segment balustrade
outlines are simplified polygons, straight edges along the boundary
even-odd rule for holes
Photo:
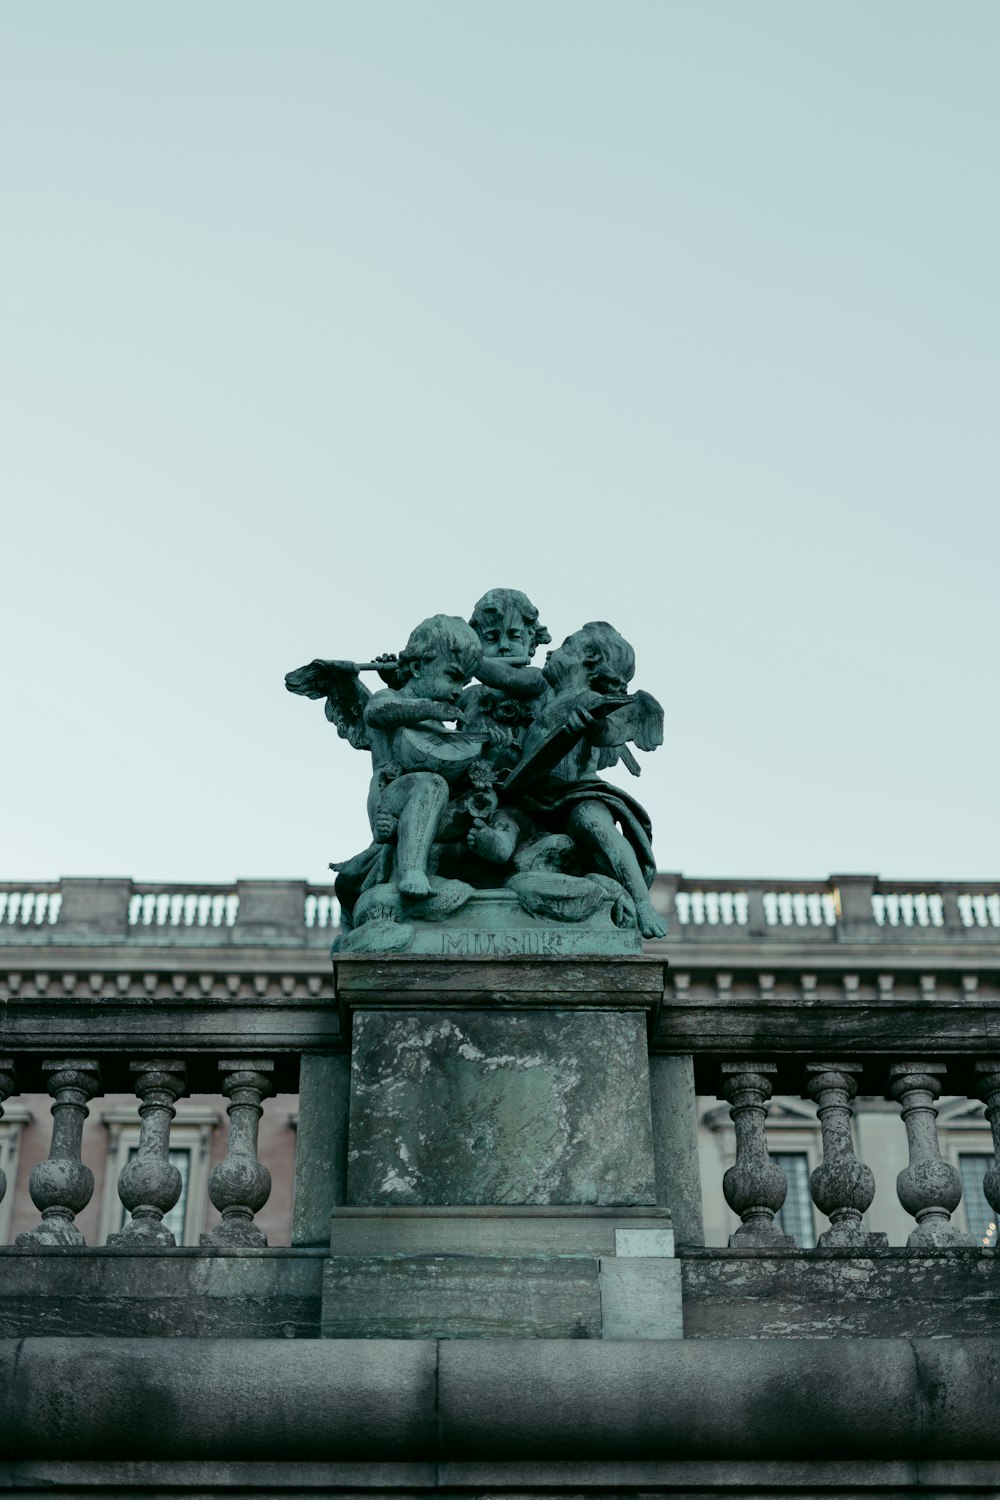
[[[218,1065],[223,1075],[222,1091],[230,1101],[227,1109],[230,1125],[225,1159],[214,1167],[209,1179],[209,1197],[222,1216],[220,1224],[212,1231],[201,1236],[202,1245],[222,1245],[258,1248],[267,1246],[266,1236],[253,1221],[254,1215],[266,1204],[271,1188],[270,1172],[259,1162],[257,1154],[259,1121],[262,1113],[262,1100],[273,1092],[274,1061],[249,1058],[223,1060]]]
[[[996,941],[1000,932],[1000,888],[996,883],[952,882],[885,882],[872,875],[836,875],[820,880],[705,879],[665,873],[656,877],[651,898],[670,924],[667,943],[741,942],[785,944],[797,941],[894,944],[900,940],[975,944]],[[140,883],[125,879],[76,879],[62,882],[0,883],[0,943],[37,942],[50,933],[113,936],[132,944],[253,942],[273,918],[283,940],[317,946],[339,922],[339,909],[330,887],[311,887],[302,882],[246,881],[230,885]]]
[[[132,1062],[130,1069],[140,1101],[140,1137],[136,1156],[125,1165],[119,1177],[117,1193],[132,1217],[118,1234],[111,1236],[109,1243],[174,1246],[175,1238],[162,1219],[177,1204],[182,1188],[181,1172],[169,1161],[169,1136],[175,1101],[186,1091],[184,1063],[173,1059]]]
[[[723,1097],[729,1101],[736,1134],[736,1162],[724,1174],[723,1191],[729,1207],[741,1217],[741,1226],[729,1237],[730,1248],[794,1245],[793,1238],[783,1233],[773,1220],[785,1201],[787,1190],[786,1174],[770,1158],[767,1147],[766,1124],[766,1103],[772,1092],[771,1078],[777,1070],[773,1063],[748,1064],[722,1063]]]
[[[807,1095],[816,1102],[822,1132],[823,1162],[811,1175],[811,1188],[814,1204],[830,1219],[831,1228],[820,1235],[818,1243],[821,1248],[850,1247],[861,1249],[888,1245],[887,1235],[866,1232],[861,1219],[875,1197],[874,1173],[855,1156],[851,1125],[853,1112],[851,1102],[857,1093],[860,1062],[807,1064]]]
[[[42,1068],[53,1103],[52,1108],[53,1127],[49,1157],[32,1170],[29,1187],[31,1199],[43,1217],[33,1229],[19,1235],[16,1243],[21,1247],[82,1245],[85,1239],[73,1220],[89,1202],[94,1188],[93,1172],[80,1160],[83,1126],[88,1113],[87,1104],[100,1090],[100,1071],[97,1061],[63,1060],[43,1061]]]
[[[961,1179],[956,1169],[941,1156],[937,1135],[937,1111],[933,1104],[941,1092],[940,1078],[947,1070],[941,1063],[915,1062],[896,1063],[890,1067],[890,1094],[899,1102],[907,1136],[909,1163],[897,1177],[897,1193],[903,1208],[917,1219],[917,1227],[910,1233],[907,1244],[911,1246],[943,1247],[975,1244],[973,1237],[962,1232],[951,1223],[951,1216],[960,1203],[962,1194]]]

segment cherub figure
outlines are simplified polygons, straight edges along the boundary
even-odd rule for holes
[[[327,696],[326,714],[354,747],[371,750],[373,771],[368,800],[369,819],[376,845],[396,844],[396,880],[401,896],[420,899],[430,893],[428,866],[430,851],[449,800],[450,782],[459,778],[483,750],[484,735],[445,727],[462,719],[459,704],[463,689],[478,665],[482,645],[472,628],[458,617],[435,615],[416,626],[393,668],[394,685],[370,694],[359,679],[359,667],[349,662],[317,661],[286,676],[287,688],[313,698]]]
[[[478,683],[466,689],[460,704],[467,729],[482,731],[488,740],[484,755],[497,770],[508,770],[515,765],[532,719],[534,705],[549,689],[542,671],[529,665],[539,645],[550,643],[551,635],[539,622],[539,610],[522,591],[498,587],[487,592],[475,605],[469,622],[480,640],[482,653],[477,670]],[[505,863],[513,854],[519,832],[518,824],[510,815],[501,812],[489,821],[476,821],[468,836],[468,845],[474,854],[495,864]]]
[[[635,669],[634,651],[627,641],[607,622],[590,622],[549,653],[543,671],[548,687],[547,696],[538,702],[520,766],[510,778],[509,795],[541,827],[569,834],[598,869],[623,885],[635,903],[640,930],[646,938],[665,936],[666,925],[652,907],[648,892],[655,874],[649,817],[640,804],[620,788],[602,780],[596,773],[621,761],[636,776],[640,770],[627,746],[630,741],[648,752],[663,742],[663,708],[646,692],[626,694]]]

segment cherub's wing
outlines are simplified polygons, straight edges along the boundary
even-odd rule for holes
[[[622,742],[618,745],[601,747],[598,758],[598,770],[608,769],[621,762],[635,776],[640,775],[640,766],[627,747],[628,740],[644,751],[652,751],[663,743],[664,710],[658,701],[649,694],[640,690],[632,698],[627,706],[614,712],[614,723],[622,728]]]
[[[662,745],[664,737],[664,711],[662,706],[650,693],[640,690],[634,696],[633,710],[635,726],[632,740],[640,750],[650,752]]]
[[[362,682],[353,662],[333,660],[315,660],[307,665],[286,674],[285,684],[288,691],[314,699],[326,697],[325,712],[327,719],[334,723],[340,736],[346,739],[355,749],[368,750],[372,749],[370,736],[364,718],[364,711],[371,694]]]

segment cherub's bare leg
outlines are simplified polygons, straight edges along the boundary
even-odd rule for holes
[[[415,772],[401,777],[387,787],[381,799],[380,812],[398,816],[397,851],[398,884],[401,895],[415,897],[428,895],[430,891],[427,866],[431,847],[449,798],[448,785],[444,778],[433,773]]]
[[[595,800],[581,803],[574,807],[568,821],[568,830],[573,837],[596,854],[612,874],[628,891],[635,902],[639,926],[643,936],[649,938],[666,936],[667,926],[652,907],[648,890],[632,846],[618,828],[611,812],[603,803]]]

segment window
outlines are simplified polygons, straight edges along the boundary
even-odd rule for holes
[[[7,1191],[0,1205],[0,1243],[6,1244],[11,1242],[11,1224],[15,1199],[19,1153],[22,1129],[27,1124],[31,1123],[33,1117],[29,1109],[22,1105],[15,1103],[6,1105],[3,1112],[3,1120],[0,1124],[0,1167],[7,1178]]]
[[[784,1233],[793,1235],[800,1248],[813,1248],[816,1243],[815,1227],[810,1189],[809,1156],[804,1152],[771,1152],[771,1160],[784,1170],[788,1185],[787,1195],[782,1209],[775,1217],[775,1221]]]
[[[992,1154],[959,1153],[958,1161],[961,1178],[964,1204],[969,1231],[981,1242],[989,1237],[989,1243],[995,1247],[997,1243],[996,1216],[985,1196],[983,1189],[983,1179],[986,1169],[993,1161]]]

